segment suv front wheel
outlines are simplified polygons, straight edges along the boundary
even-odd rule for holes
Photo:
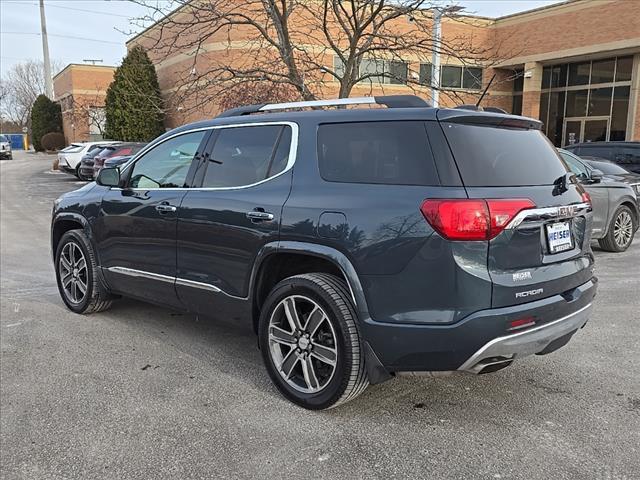
[[[607,251],[616,252],[623,252],[630,246],[633,240],[636,229],[636,223],[634,215],[630,208],[625,205],[621,205],[616,211],[613,216],[606,236],[599,240],[600,247]]]
[[[345,283],[335,276],[322,273],[311,273],[290,277],[277,284],[266,299],[260,319],[259,338],[264,363],[271,378],[281,393],[291,401],[307,409],[319,410],[335,407],[354,398],[364,391],[369,383],[365,369],[362,345],[357,325],[357,314]]]
[[[59,291],[64,302],[69,309],[76,313],[86,314],[105,310],[111,306],[111,296],[104,287],[98,276],[98,268],[91,244],[85,233],[80,230],[70,230],[63,235],[57,247],[55,261],[56,277]]]

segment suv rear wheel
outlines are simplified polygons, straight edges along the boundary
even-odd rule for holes
[[[607,235],[599,240],[600,247],[607,251],[616,252],[623,252],[630,246],[633,240],[636,229],[636,223],[635,218],[630,208],[622,204],[616,211],[611,220]]]
[[[267,371],[281,393],[291,401],[305,408],[317,410],[331,408],[354,398],[365,390],[369,383],[366,374],[361,340],[356,322],[357,314],[345,283],[335,276],[322,273],[312,273],[293,276],[282,281],[274,287],[265,302],[260,319],[259,338],[263,358]]]
[[[80,230],[70,230],[63,235],[58,245],[56,252],[55,266],[56,276],[59,291],[64,302],[69,309],[76,313],[86,314],[105,310],[111,306],[111,296],[103,286],[98,276],[98,269],[92,247],[86,235]]]

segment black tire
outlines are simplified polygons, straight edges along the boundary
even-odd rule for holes
[[[75,176],[80,180],[86,181],[86,179],[80,172],[80,162],[76,167],[75,172]]]
[[[63,235],[57,247],[55,259],[55,269],[58,288],[62,299],[67,307],[73,312],[81,314],[88,314],[105,310],[111,306],[113,297],[109,293],[100,280],[94,252],[89,240],[82,230],[70,230]],[[62,271],[68,268],[61,265],[63,253],[72,250],[77,253],[76,247],[81,251],[86,264],[86,273],[80,273],[77,279],[87,284],[83,295],[80,288],[76,289],[80,296],[74,301],[71,292],[67,291],[63,285]],[[68,280],[69,274],[64,280]],[[74,271],[79,269],[73,267]]]
[[[320,410],[332,408],[351,400],[363,392],[369,384],[365,366],[364,352],[357,322],[357,314],[346,284],[340,279],[332,275],[323,273],[310,273],[290,277],[277,284],[270,293],[263,306],[259,326],[259,341],[264,363],[270,377],[284,397],[305,408],[313,410]],[[286,299],[293,297],[307,299],[318,305],[325,314],[323,328],[330,328],[335,335],[335,349],[336,353],[335,368],[324,386],[316,392],[306,393],[293,388],[283,376],[274,361],[269,334],[272,317]],[[314,358],[317,369],[323,366]],[[298,366],[302,369],[303,360],[298,360]],[[311,341],[311,350],[317,346]],[[314,353],[308,356],[310,362]],[[311,314],[306,319],[307,323]]]
[[[606,251],[615,252],[623,252],[631,245],[637,228],[637,220],[630,208],[625,205],[620,205],[617,209],[612,217],[606,236],[598,240],[600,247]]]

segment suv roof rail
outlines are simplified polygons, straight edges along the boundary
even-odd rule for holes
[[[390,95],[388,96],[376,96],[364,97],[344,98],[325,100],[306,101],[268,104],[258,104],[239,107],[224,111],[215,118],[219,118],[246,115],[254,113],[283,110],[305,108],[315,108],[339,106],[373,104],[384,105],[390,108],[423,108],[432,106],[429,102],[415,95]]]

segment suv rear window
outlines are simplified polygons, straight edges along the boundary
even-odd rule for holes
[[[320,173],[324,180],[336,182],[407,185],[438,185],[439,183],[424,123],[416,121],[397,121],[393,122],[364,122],[325,124],[319,126],[317,141],[318,156]]]
[[[463,180],[465,186],[505,186],[550,185],[567,171],[555,149],[541,131],[534,129],[500,128],[493,126],[485,126],[451,123],[443,123],[443,128]]]

